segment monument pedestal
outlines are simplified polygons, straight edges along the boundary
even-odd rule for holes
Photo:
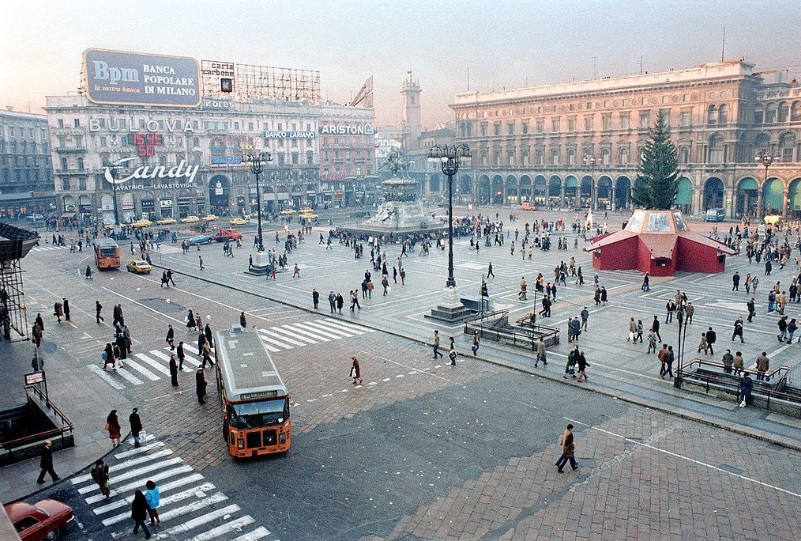
[[[444,296],[442,301],[436,308],[432,309],[430,314],[425,315],[426,318],[434,319],[450,323],[460,322],[465,318],[472,315],[472,311],[465,307],[461,302],[458,287],[446,287],[444,291]]]
[[[263,251],[252,255],[252,265],[250,265],[247,271],[248,274],[259,275],[265,275],[272,272],[272,268],[269,263],[269,257],[267,252]]]

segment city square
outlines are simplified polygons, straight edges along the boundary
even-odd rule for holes
[[[0,347],[1,539],[240,541],[798,539],[801,492],[801,338],[796,321],[801,315],[801,90],[797,33],[785,21],[801,18],[801,5],[773,1],[756,21],[747,2],[682,5],[654,2],[525,3],[321,2],[216,5],[204,0],[160,4],[70,5],[47,1],[8,7],[0,25],[7,46],[0,74]]]

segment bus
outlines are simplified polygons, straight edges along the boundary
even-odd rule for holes
[[[118,269],[120,266],[120,250],[119,246],[115,240],[110,238],[98,238],[94,245],[96,267],[100,270],[109,269]]]
[[[233,457],[240,458],[287,452],[291,446],[290,395],[268,351],[257,330],[234,325],[229,331],[218,331],[215,335],[216,377],[217,387],[223,419],[223,436],[227,443],[229,452]]]

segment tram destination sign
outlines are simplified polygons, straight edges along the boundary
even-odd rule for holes
[[[188,57],[178,57],[98,49],[89,49],[84,52],[84,68],[87,96],[91,102],[99,104],[124,104],[181,107],[197,107],[201,100],[199,63],[195,59]]]

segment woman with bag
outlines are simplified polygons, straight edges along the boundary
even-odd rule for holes
[[[353,383],[354,385],[362,383],[360,368],[360,364],[358,360],[355,356],[352,356],[352,365],[350,375],[353,379]]]
[[[196,323],[194,314],[192,310],[190,309],[186,317],[186,326],[189,331],[191,331],[196,328]]]
[[[107,365],[111,364],[114,369],[116,369],[116,360],[113,349],[111,343],[107,343],[105,349],[101,354],[101,358],[103,361],[103,369],[106,370]]]
[[[105,426],[105,430],[109,432],[109,437],[112,441],[113,447],[120,445],[121,433],[121,427],[117,413],[116,409],[110,411],[110,413],[107,418]]]

